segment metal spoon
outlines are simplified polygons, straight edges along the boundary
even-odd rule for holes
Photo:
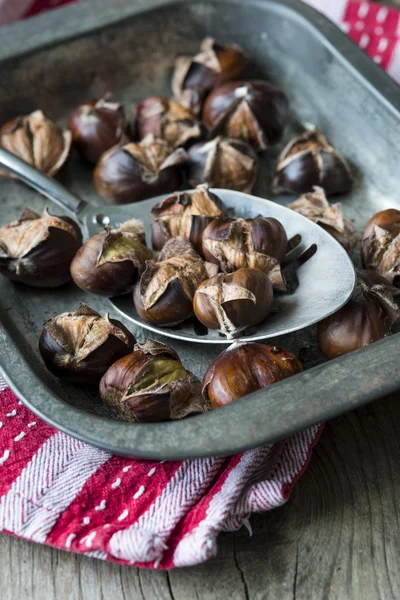
[[[300,243],[286,256],[285,264],[296,261],[298,285],[293,294],[280,295],[276,297],[276,310],[264,323],[241,335],[241,340],[252,341],[275,337],[302,329],[315,323],[335,312],[348,301],[354,289],[356,277],[354,267],[347,253],[337,241],[323,229],[298,213],[276,203],[243,193],[230,190],[214,189],[214,191],[237,217],[247,218],[261,216],[277,218],[285,228],[289,239],[294,238]],[[64,208],[73,213],[89,237],[99,232],[106,225],[117,226],[129,218],[137,218],[143,221],[148,239],[150,238],[151,218],[151,208],[168,195],[161,196],[130,205],[112,206],[105,205],[101,212],[67,190],[59,183],[0,147],[0,165],[11,171],[27,184]],[[149,325],[140,318],[134,307],[131,294],[109,299],[115,308],[134,323],[150,331],[176,339],[201,343],[225,344],[232,343],[218,332],[199,327],[197,320],[191,319],[174,328],[160,328]]]

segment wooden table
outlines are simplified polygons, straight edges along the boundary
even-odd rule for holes
[[[159,572],[123,567],[25,542],[0,534],[0,600],[7,600],[228,600],[351,600],[398,600],[400,596],[400,580],[398,565],[400,553],[400,506],[399,493],[400,471],[400,393],[327,423],[307,471],[296,485],[290,501],[281,509],[251,517],[253,536],[249,537],[244,528],[235,534],[220,535],[218,556],[204,565],[167,572]],[[400,6],[400,0],[391,0],[388,4]]]

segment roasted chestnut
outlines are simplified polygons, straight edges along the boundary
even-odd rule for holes
[[[242,139],[252,145],[256,151],[262,151],[279,140],[281,136],[288,117],[288,100],[283,91],[266,81],[255,80],[253,81],[242,81],[225,83],[212,91],[205,101],[203,112],[203,120],[212,135],[221,134],[231,138],[237,138]]]
[[[393,324],[399,321],[400,314],[399,303],[400,290],[392,285],[383,277],[373,271],[366,270],[358,272],[357,284],[352,297],[349,302],[335,313],[322,321],[318,325],[318,343],[321,351],[324,356],[331,359],[353,351],[383,338],[389,334]]]
[[[116,320],[110,319],[108,314],[103,317],[89,306],[82,304],[76,311],[63,313],[48,320],[45,324],[39,340],[39,350],[47,369],[58,378],[86,384],[98,384],[101,378],[107,370],[115,361],[132,352],[135,340],[132,335],[123,324]]]
[[[344,217],[341,203],[329,204],[326,198],[325,192],[322,188],[315,186],[312,192],[303,195],[296,201],[288,205],[289,208],[301,214],[319,225],[329,233],[350,253],[356,244],[359,237],[351,221]]]
[[[249,58],[238,45],[223,45],[208,37],[202,41],[199,53],[193,57],[185,56],[178,57],[175,62],[175,67],[172,79],[172,91],[179,102],[197,114],[200,112],[201,104],[206,93],[216,86],[241,76],[249,64]]]
[[[291,140],[283,150],[277,160],[274,187],[275,193],[287,192],[297,194],[311,192],[314,186],[319,186],[323,188],[327,196],[342,193],[346,193],[351,190],[353,181],[348,164],[332,145],[328,143],[324,135],[316,129],[312,129]]]
[[[16,117],[3,125],[0,129],[0,145],[10,152],[21,158],[29,164],[34,166],[41,171],[50,176],[55,175],[62,167],[69,156],[72,138],[69,131],[63,131],[52,121],[46,117],[41,110],[37,110],[28,115]],[[3,175],[10,176],[9,172],[1,170]]]
[[[176,236],[178,237],[171,238],[165,243],[159,255],[158,260],[163,261],[173,257],[179,257],[187,255],[197,258],[201,258],[198,252],[194,248],[190,241],[186,238],[181,236]]]
[[[161,250],[167,240],[172,237],[183,236],[190,240],[196,250],[200,253],[202,252],[202,234],[207,225],[215,218],[224,216],[226,210],[224,205],[218,196],[210,191],[207,185],[200,185],[192,192],[177,192],[156,205],[151,210],[153,220],[152,227],[152,244],[154,249]]]
[[[244,219],[240,218],[217,219],[211,222],[203,232],[203,255],[207,261],[218,264],[224,273],[228,273],[244,267],[255,268],[260,270],[267,274],[274,288],[286,292],[286,286],[283,279],[280,265],[287,251],[287,238],[285,230],[279,221],[273,218],[265,218]]]
[[[267,316],[271,310],[273,302],[273,290],[272,285],[267,275],[258,269],[243,268],[229,274],[219,274],[203,282],[198,288],[195,293],[193,305],[195,314],[199,321],[208,328],[219,330],[229,338],[235,337],[238,333],[251,326],[262,322]]]
[[[361,249],[361,256],[364,268],[375,270],[386,278],[395,285],[400,288],[400,211],[395,209],[389,209],[376,213],[370,220],[366,226],[362,236]]]
[[[74,146],[83,157],[92,164],[96,164],[102,154],[123,140],[126,124],[124,110],[121,104],[108,101],[105,97],[100,99],[89,100],[79,106],[71,113],[68,123],[68,127],[71,132]]]
[[[0,273],[9,278],[36,287],[57,287],[71,280],[70,265],[75,254],[82,244],[82,235],[79,227],[73,220],[65,216],[52,216],[46,209],[42,217],[31,209],[26,209],[17,220],[13,221],[0,229]]]
[[[217,137],[212,140],[193,145],[188,151],[188,177],[190,184],[194,186],[204,182],[213,187],[229,189],[250,193],[255,183],[258,172],[258,160],[256,154],[248,144],[240,140]]]
[[[139,143],[130,143],[123,146],[115,146],[101,156],[94,172],[94,181],[97,192],[108,204],[125,204],[134,202],[163,193],[167,193],[179,188],[182,182],[184,165],[186,161],[186,153],[181,147],[175,150],[163,140],[155,139],[151,134]]]
[[[203,260],[188,255],[177,257],[173,257],[160,262],[148,261],[144,272],[134,289],[134,302],[137,312],[144,321],[157,326],[172,326],[182,322],[193,315],[193,300],[195,292],[201,282],[209,277]]]
[[[139,140],[145,139],[147,135],[152,134],[156,138],[163,139],[174,148],[185,145],[201,137],[201,130],[200,123],[190,111],[175,101],[166,97],[150,97],[139,104],[136,109],[136,133]]]
[[[133,352],[113,364],[104,375],[100,383],[100,394],[102,399],[113,408],[121,419],[131,422],[157,422],[183,418],[189,414],[205,412],[210,408],[208,403],[201,395],[201,384],[195,376],[184,368],[176,352],[164,344],[148,339],[145,344],[136,344]]]
[[[71,264],[71,274],[74,281],[80,288],[88,292],[109,297],[126,293],[132,290],[141,273],[145,266],[146,261],[153,257],[151,250],[146,247],[144,236],[143,224],[139,221],[132,219],[117,229],[106,227],[104,231],[90,238],[78,251]]]
[[[202,383],[203,394],[214,409],[233,402],[239,398],[296,374],[303,370],[300,360],[293,354],[287,350],[257,342],[243,342],[235,341],[229,348],[220,354],[207,370]]]

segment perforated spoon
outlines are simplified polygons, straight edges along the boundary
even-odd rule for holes
[[[336,311],[347,302],[353,292],[356,277],[354,267],[347,253],[337,241],[323,229],[298,213],[276,203],[236,191],[221,189],[212,189],[236,217],[248,218],[262,216],[276,218],[282,223],[289,239],[294,238],[300,242],[287,256],[286,263],[296,260],[298,285],[293,294],[276,295],[276,310],[265,322],[241,335],[240,340],[253,341],[275,337],[299,330],[318,322]],[[7,168],[27,184],[72,213],[84,228],[84,232],[89,237],[101,231],[105,225],[117,226],[129,218],[137,218],[143,221],[148,240],[150,239],[151,221],[151,208],[170,194],[128,205],[114,206],[104,205],[103,211],[93,207],[67,190],[59,183],[0,147],[0,166]],[[205,329],[193,318],[176,327],[153,327],[142,320],[136,312],[132,299],[132,294],[109,299],[115,308],[131,321],[148,330],[168,337],[194,342],[220,344],[232,343],[219,332]]]

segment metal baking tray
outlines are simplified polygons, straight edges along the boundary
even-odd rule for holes
[[[62,125],[76,104],[110,90],[130,108],[146,96],[169,93],[170,70],[176,54],[196,51],[200,40],[207,35],[242,46],[254,59],[254,76],[269,79],[281,86],[290,97],[292,120],[281,143],[262,156],[262,171],[254,194],[269,199],[274,159],[282,145],[307,122],[319,127],[350,161],[356,179],[354,191],[343,199],[344,211],[360,231],[375,211],[398,205],[398,160],[396,150],[400,144],[400,96],[398,86],[336,27],[318,13],[298,0],[204,0],[194,1],[146,0],[88,0],[0,30],[0,121],[40,108]],[[400,388],[400,334],[325,364],[316,347],[314,327],[274,340],[278,344],[299,354],[306,368],[305,372],[219,410],[177,422],[133,425],[117,421],[99,399],[96,391],[58,381],[45,370],[38,353],[38,338],[44,321],[55,314],[75,309],[83,300],[101,312],[110,311],[109,301],[86,295],[71,284],[57,290],[37,290],[0,279],[0,362],[3,375],[23,402],[43,419],[71,435],[118,454],[155,459],[173,459],[230,454],[287,436],[298,430],[361,405]],[[27,206],[39,211],[50,203],[16,181],[0,181],[0,219],[2,225],[15,217]],[[223,348],[164,339],[178,351],[185,365],[200,377]],[[60,178],[65,185],[90,202],[101,207],[91,184],[91,170],[75,157]],[[127,323],[140,342],[146,338],[146,332]],[[281,196],[276,201],[286,204],[294,198]],[[66,214],[54,205],[51,209],[57,214]]]

